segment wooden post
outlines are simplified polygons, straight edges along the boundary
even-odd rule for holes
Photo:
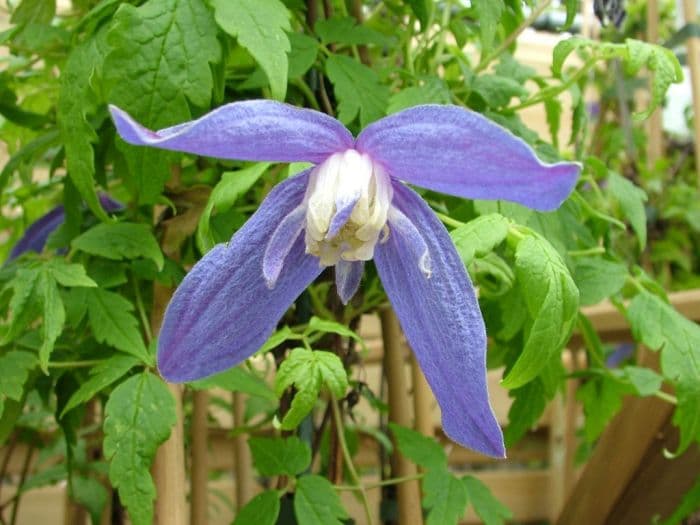
[[[690,69],[691,76],[692,94],[694,117],[694,134],[695,162],[698,186],[700,187],[700,37],[695,36],[687,39],[687,62]],[[697,22],[697,12],[695,0],[683,0],[683,7],[686,23],[693,23]]]
[[[235,436],[233,440],[234,470],[234,475],[236,504],[239,509],[249,501],[255,494],[256,488],[253,475],[252,458],[251,454],[247,441],[247,435],[243,433]],[[245,423],[244,419],[245,407],[245,396],[239,392],[234,392],[232,395],[233,406],[234,428],[242,427]]]
[[[662,109],[658,106],[650,116],[647,122],[647,132],[648,136],[647,151],[647,164],[649,168],[653,168],[656,163],[663,155],[663,136]],[[646,41],[652,44],[657,44],[659,37],[658,33],[659,13],[657,0],[647,0],[647,15],[646,19],[647,25],[647,30]],[[654,73],[650,72],[652,78]],[[649,80],[651,85],[652,79]]]
[[[169,389],[175,400],[177,419],[169,438],[157,451],[152,468],[152,473],[157,493],[155,504],[155,525],[186,525],[186,483],[184,453],[183,416],[182,409],[182,387],[170,384]],[[172,294],[172,289],[163,286],[156,282],[154,286],[154,302],[151,317],[151,327],[154,334],[158,332],[164,312]]]
[[[191,456],[190,519],[190,523],[194,525],[206,525],[208,521],[208,415],[209,395],[207,391],[196,391],[193,395],[193,409],[191,429],[191,441],[192,445]]]
[[[383,309],[380,313],[384,351],[384,370],[387,377],[388,389],[389,420],[399,425],[411,428],[410,401],[405,372],[406,359],[401,342],[401,330],[397,319],[393,311],[389,309]],[[403,524],[423,525],[420,489],[418,480],[401,483],[397,487],[398,510],[399,516],[398,523]],[[402,477],[415,475],[417,471],[415,465],[402,456],[396,447],[391,459],[393,477]]]
[[[434,437],[434,430],[433,409],[434,397],[425,377],[414,356],[411,356],[411,364],[413,391],[415,422],[414,426],[415,430],[424,435],[430,437]]]

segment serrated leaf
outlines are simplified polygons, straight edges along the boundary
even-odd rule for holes
[[[289,64],[288,71],[288,77],[290,80],[299,78],[306,74],[315,62],[318,54],[319,46],[317,40],[301,33],[288,33],[291,49],[288,55]],[[237,86],[242,90],[253,89],[259,89],[269,85],[269,81],[265,73],[262,68],[258,68]]]
[[[188,383],[193,389],[204,390],[214,388],[219,388],[233,392],[241,392],[273,401],[277,399],[273,391],[264,380],[241,368],[236,367],[200,380]]]
[[[490,213],[476,218],[450,232],[450,235],[461,258],[465,265],[469,265],[476,256],[483,256],[489,253],[507,237],[510,221],[498,213]]]
[[[232,207],[238,198],[247,192],[260,178],[270,165],[269,163],[258,163],[251,166],[232,172],[224,172],[220,180],[211,192],[205,208],[200,217],[197,229],[196,239],[198,247],[202,253],[208,252],[216,243],[210,228],[210,220],[213,212],[223,213]]]
[[[306,333],[318,332],[327,333],[334,333],[346,337],[354,339],[356,341],[362,346],[363,350],[367,350],[366,345],[362,337],[361,337],[355,332],[346,326],[340,323],[320,318],[316,316],[312,316],[307,326]]]
[[[438,78],[429,78],[421,85],[409,87],[391,95],[387,111],[388,114],[392,114],[407,108],[423,104],[449,104],[451,100],[450,92],[447,86],[443,80]]]
[[[326,72],[334,87],[336,96],[339,100],[338,109],[338,119],[345,124],[349,124],[359,116],[360,126],[364,128],[370,123],[384,116],[388,105],[389,95],[389,88],[381,84],[375,71],[349,57],[341,55],[332,55],[326,59]]]
[[[47,373],[50,356],[53,350],[55,341],[62,332],[65,319],[65,310],[58,289],[55,279],[47,270],[41,272],[38,283],[39,299],[42,305],[42,315],[43,319],[40,330],[42,343],[39,352],[39,363],[42,370]]]
[[[11,315],[10,324],[6,333],[0,341],[0,344],[6,344],[25,328],[27,324],[38,316],[40,312],[37,299],[34,297],[38,295],[38,284],[40,273],[36,268],[19,268],[10,284],[13,290],[13,294],[9,304],[9,311]]]
[[[472,91],[480,96],[490,108],[499,108],[507,106],[513,97],[525,97],[528,93],[521,83],[510,77],[505,77],[493,74],[484,74],[477,77],[472,84]]]
[[[553,145],[555,149],[559,149],[559,138],[558,140],[562,111],[562,106],[560,101],[555,98],[548,98],[544,100],[546,119]]]
[[[232,525],[276,525],[280,510],[280,491],[268,490],[257,495],[242,507],[239,511]]]
[[[647,195],[643,190],[627,179],[611,171],[608,178],[608,185],[610,192],[613,197],[619,204],[625,217],[629,220],[630,224],[638,239],[640,246],[640,250],[645,249],[647,237],[646,215],[644,204],[647,200]]]
[[[595,442],[612,418],[620,409],[622,405],[622,398],[625,394],[630,393],[630,387],[607,375],[597,375],[578,388],[576,395],[577,400],[582,402],[585,415],[584,424],[584,435],[589,443]]]
[[[414,14],[421,24],[421,28],[424,32],[427,28],[430,20],[430,17],[434,4],[433,0],[405,0],[405,3],[409,5]]]
[[[95,169],[93,144],[98,140],[97,134],[88,121],[88,116],[95,113],[97,109],[97,98],[93,90],[91,80],[96,68],[100,67],[104,59],[103,51],[105,31],[96,34],[72,50],[65,65],[61,71],[59,97],[56,108],[56,116],[59,127],[61,139],[65,149],[68,175],[94,214],[103,221],[107,221],[108,217],[100,204],[95,187]]]
[[[262,476],[269,476],[282,475],[295,476],[306,470],[311,465],[311,450],[308,444],[294,435],[287,438],[273,438],[251,437],[248,442],[251,450],[255,467]]]
[[[423,506],[429,510],[426,521],[426,525],[456,525],[465,512],[468,501],[466,488],[463,482],[445,469],[429,470],[423,479],[422,485],[424,494]]]
[[[575,50],[591,46],[593,42],[585,38],[575,36],[561,41],[553,48],[553,56],[551,69],[554,76],[560,78],[561,78],[563,65],[567,57]]]
[[[447,467],[447,457],[444,451],[440,445],[436,440],[423,435],[415,431],[393,423],[388,424],[396,440],[396,443],[402,455],[403,455],[418,465],[427,469],[443,469]]]
[[[116,293],[99,288],[89,288],[86,298],[88,307],[88,317],[96,341],[106,343],[135,357],[147,364],[152,364],[139,329],[139,323],[132,313],[134,307],[128,300]]]
[[[314,26],[314,30],[323,43],[334,43],[352,45],[372,44],[383,45],[387,43],[387,38],[382,34],[362,24],[358,24],[356,18],[346,17],[333,17],[331,18],[318,20]]]
[[[82,264],[76,263],[67,263],[64,259],[58,258],[52,258],[48,263],[49,270],[56,281],[63,286],[68,287],[96,287],[97,285],[86,273],[85,268]]]
[[[576,259],[574,278],[580,293],[580,304],[584,306],[596,304],[604,299],[616,294],[621,290],[625,283],[628,273],[626,265],[598,257],[582,257]]]
[[[540,380],[536,379],[518,388],[509,391],[509,396],[514,399],[508,413],[508,424],[504,430],[504,438],[506,447],[511,447],[521,439],[530,429],[534,427],[541,417],[547,405],[548,400],[544,389]]]
[[[343,525],[342,520],[348,519],[348,515],[332,485],[327,479],[317,475],[309,475],[299,478],[294,498],[294,510],[297,522],[306,525]]]
[[[295,348],[282,363],[275,379],[275,391],[278,397],[289,387],[294,385],[297,389],[289,410],[285,415],[281,424],[282,429],[288,430],[295,428],[310,411],[316,402],[322,386],[326,385],[335,397],[340,398],[344,396],[348,386],[347,374],[339,357],[330,352],[322,351],[313,351],[303,348]]]
[[[68,412],[77,406],[84,403],[93,398],[100,392],[122,377],[134,367],[141,363],[139,360],[131,356],[118,354],[107,359],[93,368],[90,373],[90,377],[82,383],[78,389],[73,393],[65,405],[60,415],[61,419]]]
[[[654,371],[648,368],[633,366],[626,366],[622,369],[625,376],[630,382],[639,396],[650,396],[659,391],[663,382],[663,377],[658,374]]]
[[[492,47],[498,24],[505,9],[505,5],[503,0],[472,0],[472,4],[477,14],[478,20],[478,24],[481,34],[482,55],[485,55]]]
[[[164,261],[163,254],[149,226],[144,224],[120,222],[112,223],[98,224],[74,239],[71,244],[76,249],[113,260],[132,259],[142,257],[152,260],[160,271],[163,267]]]
[[[551,244],[542,238],[528,235],[518,243],[515,253],[516,275],[532,321],[526,327],[524,348],[518,359],[501,383],[507,388],[516,388],[533,379],[562,348],[570,334],[577,316],[579,297],[578,290],[561,258]]]
[[[103,449],[105,457],[109,462],[109,477],[113,486],[118,489],[121,502],[124,504],[134,525],[150,525],[153,520],[153,502],[156,492],[149,470],[158,446],[167,439],[176,420],[175,402],[164,382],[148,372],[144,372],[127,380],[114,389],[105,407],[104,435]]]
[[[105,59],[104,80],[108,101],[128,111],[137,120],[151,129],[159,129],[191,119],[188,101],[197,108],[208,108],[211,102],[214,82],[210,64],[221,61],[221,49],[212,13],[202,0],[150,0],[137,7],[123,3],[114,16],[107,37],[111,50]],[[129,168],[130,177],[127,181],[141,203],[152,203],[158,198],[165,182],[170,176],[170,164],[178,155],[153,148],[140,148],[119,142],[119,148],[124,152]]]
[[[38,364],[36,358],[32,353],[21,351],[10,351],[0,357],[0,385],[0,419],[4,412],[5,399],[9,399],[19,402],[24,394],[24,386],[29,376],[29,372]]]
[[[692,442],[700,442],[700,326],[685,318],[677,311],[656,296],[644,291],[636,295],[629,305],[626,313],[636,339],[652,349],[661,351],[661,367],[663,375],[675,384],[678,401],[674,415],[673,422],[679,427],[681,436],[676,454],[681,454]]]
[[[286,95],[288,64],[287,54],[290,50],[290,43],[286,33],[291,29],[289,19],[290,15],[285,5],[278,0],[212,0],[216,22],[225,32],[238,39],[241,46],[245,47],[260,65],[268,77],[273,98],[284,101]]]
[[[482,520],[485,525],[504,525],[506,521],[512,519],[512,512],[494,497],[489,488],[476,478],[472,476],[465,476],[462,480],[466,488],[469,499],[476,513]]]

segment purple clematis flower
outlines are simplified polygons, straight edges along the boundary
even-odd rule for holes
[[[267,339],[293,300],[328,266],[335,265],[337,290],[342,301],[347,303],[360,285],[364,262],[372,259],[416,357],[441,407],[445,432],[456,442],[491,456],[504,457],[503,436],[489,403],[485,370],[486,332],[474,289],[447,231],[426,203],[400,180],[461,197],[510,200],[538,210],[555,210],[573,189],[580,170],[576,163],[542,164],[526,143],[474,112],[453,106],[428,105],[411,108],[371,124],[355,138],[340,122],[322,113],[266,100],[230,103],[194,121],[153,132],[142,127],[116,106],[110,109],[120,135],[129,143],[228,159],[283,162],[310,161],[316,166],[278,184],[227,245],[218,245],[194,266],[175,293],[165,315],[159,339],[158,364],[162,377],[175,382],[194,380],[234,366],[253,354]]]

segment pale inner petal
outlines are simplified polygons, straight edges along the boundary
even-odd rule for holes
[[[367,155],[351,149],[333,155],[315,169],[311,176],[305,199],[306,209],[306,227],[305,240],[307,253],[317,256],[323,266],[333,265],[341,261],[366,261],[372,258],[381,233],[385,231],[393,193],[389,177],[382,168]]]

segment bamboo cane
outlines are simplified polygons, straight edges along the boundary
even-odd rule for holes
[[[432,414],[432,410],[434,398],[426,379],[415,358],[411,357],[411,364],[415,420],[414,429],[425,436],[434,437],[434,422]]]
[[[152,469],[152,473],[157,493],[155,504],[155,517],[154,524],[159,525],[186,525],[186,508],[185,504],[186,484],[184,457],[184,447],[182,401],[182,388],[171,383],[168,387],[175,400],[177,417],[176,423],[168,440],[157,450]],[[172,294],[172,290],[154,282],[154,301],[151,319],[151,327],[154,334],[159,330],[164,312]]]
[[[700,188],[700,82],[700,37],[694,36],[687,40],[687,62],[690,69],[692,85],[692,93],[694,121],[694,136],[695,164],[697,176],[697,183]],[[683,7],[686,23],[692,23],[697,22],[697,10],[695,0],[683,0]]]
[[[648,141],[647,148],[647,164],[649,168],[653,168],[656,163],[663,155],[662,115],[661,108],[656,108],[649,118],[647,124]],[[647,5],[647,33],[646,38],[649,43],[654,44],[658,43],[659,36],[658,32],[659,16],[658,4],[657,0],[648,0]]]
[[[247,442],[246,434],[239,434],[234,437],[233,442],[235,494],[237,509],[246,504],[254,496],[256,487],[253,475],[252,458]],[[245,396],[239,392],[233,392],[233,406],[234,428],[241,428],[245,423],[244,417],[245,409]]]
[[[389,420],[404,427],[411,427],[410,401],[405,373],[405,356],[401,342],[401,332],[398,321],[393,311],[389,309],[383,309],[380,313],[384,351],[384,370],[387,377],[388,388]],[[419,482],[416,480],[400,483],[397,488],[399,524],[423,525]],[[416,475],[416,467],[404,457],[395,449],[391,459],[393,477],[403,477]]]
[[[190,521],[192,525],[206,525],[208,521],[208,499],[207,495],[208,477],[208,423],[207,414],[209,395],[207,391],[196,391],[193,396],[193,408],[191,432],[191,441],[192,445],[191,456],[191,485],[190,492],[191,496]]]

